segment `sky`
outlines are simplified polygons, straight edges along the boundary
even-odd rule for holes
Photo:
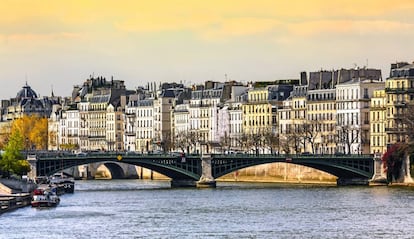
[[[0,99],[15,97],[18,91],[27,83],[41,96],[48,96],[53,88],[55,95],[69,96],[74,85],[80,85],[91,75],[124,80],[127,88],[132,89],[150,82],[181,82],[187,85],[201,83],[208,80],[219,81],[233,80],[242,82],[257,81],[272,81],[278,79],[299,78],[301,71],[314,71],[367,66],[371,68],[381,69],[384,79],[388,76],[390,64],[399,61],[414,62],[414,0],[291,0],[287,1],[277,0],[107,0],[1,0],[0,5]]]

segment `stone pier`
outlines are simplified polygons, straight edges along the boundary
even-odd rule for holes
[[[369,185],[386,185],[388,184],[386,176],[383,170],[383,164],[381,158],[381,154],[375,154],[373,159],[374,161],[374,173],[372,178],[369,182]]]
[[[196,181],[192,180],[181,180],[173,179],[175,180],[171,180],[171,186],[172,188],[189,187],[195,187],[196,185]]]
[[[202,175],[199,180],[196,184],[197,188],[215,188],[216,186],[216,182],[212,175],[211,159],[211,155],[207,154],[209,155],[204,155],[201,157],[202,163]]]

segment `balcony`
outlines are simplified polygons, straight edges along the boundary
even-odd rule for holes
[[[391,134],[400,134],[405,132],[403,128],[393,127],[387,127],[386,129],[385,127],[385,132]]]
[[[378,110],[379,111],[387,109],[386,108],[386,106],[384,105],[371,105],[370,108],[372,110]]]
[[[126,131],[125,134],[127,136],[136,136],[136,133],[132,131]]]
[[[106,139],[106,136],[93,136],[89,135],[88,138],[91,139]]]
[[[388,87],[384,89],[387,94],[398,94],[413,93],[414,91],[414,89],[412,88],[394,88]]]
[[[392,103],[395,105],[393,106],[401,108],[403,107],[406,107],[407,105],[408,104],[404,101],[397,101]]]

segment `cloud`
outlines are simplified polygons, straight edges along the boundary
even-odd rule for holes
[[[281,25],[280,21],[274,19],[264,18],[238,18],[224,19],[213,27],[211,27],[199,32],[203,39],[207,39],[211,40],[243,36],[253,36],[259,34],[264,34],[273,31],[277,27]]]
[[[414,29],[414,24],[395,21],[381,20],[374,20],[370,21],[366,20],[324,20],[320,21],[312,21],[296,23],[286,25],[289,32],[296,36],[310,37],[311,36],[329,36],[332,34],[341,35],[341,34],[378,35],[393,33],[412,32]]]
[[[45,41],[63,39],[78,39],[82,38],[82,35],[77,33],[72,33],[62,32],[60,33],[39,34],[30,34],[32,33],[24,34],[17,34],[3,35],[3,39],[4,38],[11,41]]]
[[[146,34],[180,32],[189,32],[204,40],[226,40],[239,37],[271,34],[278,35],[289,33],[308,36],[324,32],[344,33],[355,32],[370,32],[372,28],[382,32],[387,29],[391,32],[404,25],[398,21],[410,20],[411,13],[414,9],[414,2],[407,0],[392,1],[386,0],[367,0],[363,1],[349,0],[328,1],[324,0],[292,0],[288,1],[258,0],[198,1],[178,0],[164,1],[160,0],[144,1],[125,0],[121,2],[113,0],[78,0],[64,1],[46,0],[42,1],[22,0],[3,0],[0,12],[0,34],[20,35],[51,34],[58,34],[62,32],[89,32],[95,34],[111,36],[120,33],[141,33]],[[384,28],[378,27],[384,24]]]

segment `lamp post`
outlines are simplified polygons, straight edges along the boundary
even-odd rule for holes
[[[25,139],[25,152],[26,150],[25,154],[26,160],[28,157],[28,150],[29,140],[27,136]]]

